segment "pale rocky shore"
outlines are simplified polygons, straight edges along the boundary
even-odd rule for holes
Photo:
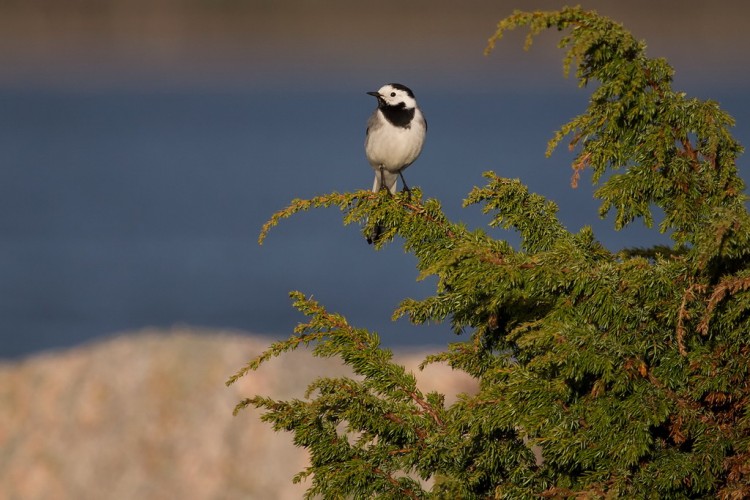
[[[260,412],[250,408],[233,417],[233,406],[244,397],[260,394],[280,399],[303,396],[307,383],[321,375],[351,374],[336,360],[321,360],[301,351],[275,360],[226,389],[225,380],[270,343],[270,339],[235,333],[174,328],[170,330],[149,330],[112,338],[70,350],[40,354],[20,361],[0,363],[0,498],[25,500],[44,499],[301,499],[307,486],[292,484],[291,477],[306,466],[306,452],[293,446],[290,433],[274,433],[269,425],[260,421]],[[422,390],[439,390],[450,397],[473,390],[474,386],[469,377],[438,364],[419,372],[416,367],[425,353],[400,354],[397,358],[417,374]]]

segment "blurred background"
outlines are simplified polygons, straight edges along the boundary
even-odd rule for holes
[[[0,358],[12,358],[147,326],[188,325],[229,328],[277,336],[288,334],[300,318],[290,306],[286,293],[297,288],[346,316],[354,324],[378,331],[387,345],[442,345],[455,338],[447,325],[411,326],[406,319],[392,323],[390,315],[403,297],[423,297],[435,290],[433,281],[416,282],[415,260],[401,251],[398,242],[379,253],[366,245],[358,227],[343,227],[337,210],[314,211],[283,222],[260,248],[255,241],[262,223],[293,198],[371,187],[373,175],[363,153],[364,125],[376,102],[364,93],[388,82],[401,82],[413,88],[431,126],[423,154],[407,173],[407,180],[441,202],[450,216],[475,228],[487,224],[477,208],[460,209],[462,200],[488,169],[520,180],[559,203],[561,218],[573,232],[589,223],[610,249],[669,241],[638,222],[622,234],[612,231],[612,219],[599,221],[589,182],[574,191],[570,186],[570,155],[564,146],[550,159],[544,158],[545,144],[559,126],[584,109],[589,91],[577,89],[575,79],[563,79],[556,32],[542,37],[527,54],[522,49],[524,33],[513,33],[487,58],[482,51],[498,20],[517,9],[560,8],[562,1],[379,1],[366,3],[337,0],[0,0]],[[737,120],[736,136],[747,143],[750,108],[746,97],[750,74],[749,5],[743,1],[638,1],[592,1],[584,4],[623,23],[640,39],[646,39],[651,57],[666,57],[677,70],[675,87],[701,97],[717,99]],[[493,230],[496,237],[513,240],[515,235]]]
[[[402,353],[438,348],[457,339],[446,324],[419,326],[389,319],[402,298],[433,294],[434,280],[416,281],[415,260],[396,243],[375,253],[356,226],[342,227],[340,212],[324,209],[296,216],[273,229],[262,248],[256,241],[263,222],[294,198],[371,187],[373,175],[363,152],[365,122],[376,104],[366,93],[392,81],[411,86],[430,124],[423,156],[405,173],[409,183],[440,200],[451,219],[484,228],[488,220],[476,207],[461,209],[461,202],[487,169],[521,181],[559,204],[561,219],[573,232],[588,224],[610,250],[669,242],[668,237],[637,222],[625,231],[614,232],[611,219],[599,220],[590,181],[570,188],[571,154],[564,145],[549,159],[543,155],[554,130],[584,109],[590,91],[563,77],[557,32],[544,34],[525,54],[522,33],[511,33],[488,58],[482,52],[498,21],[516,9],[557,9],[564,1],[326,0],[0,0],[0,361],[0,498],[299,498],[306,485],[291,486],[290,477],[305,465],[305,452],[294,448],[288,435],[276,435],[250,410],[233,420],[230,412],[238,398],[257,393],[299,398],[311,376],[341,371],[335,364],[313,365],[309,358],[282,359],[227,391],[222,382],[273,339],[287,336],[301,317],[289,306],[288,291],[302,290],[359,326],[379,332],[384,344]],[[744,145],[750,143],[750,4],[739,0],[583,1],[583,6],[615,18],[647,43],[650,57],[666,57],[676,70],[674,87],[696,97],[716,99],[738,121],[733,133]],[[451,394],[472,389],[471,383],[445,370],[426,376],[432,387]],[[494,236],[518,242],[514,233],[488,228]]]

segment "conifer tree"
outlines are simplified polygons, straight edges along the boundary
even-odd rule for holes
[[[500,22],[487,51],[510,29],[528,28],[527,47],[538,33],[553,28],[560,31],[565,69],[573,68],[581,88],[594,83],[587,110],[563,126],[550,142],[548,154],[564,139],[574,151],[573,184],[584,169],[592,170],[601,215],[614,211],[617,230],[638,219],[652,226],[656,207],[664,215],[658,229],[671,235],[673,247],[611,251],[597,241],[590,227],[573,234],[557,220],[555,203],[529,191],[521,182],[486,173],[487,184],[470,192],[464,205],[480,204],[491,225],[518,231],[522,241],[518,249],[482,230],[470,231],[446,218],[437,199],[425,199],[416,187],[409,196],[362,191],[297,200],[271,217],[259,240],[281,219],[314,207],[339,207],[347,224],[358,223],[366,235],[376,223],[386,229],[377,249],[400,237],[406,251],[416,255],[421,276],[437,276],[436,293],[423,300],[404,299],[393,315],[418,323],[444,320],[465,337],[423,363],[445,363],[478,379],[479,389],[448,406],[440,393],[421,393],[412,374],[393,362],[391,351],[381,348],[376,334],[354,326],[301,293],[293,291],[294,306],[310,318],[286,340],[277,342],[228,380],[229,385],[270,358],[312,344],[315,356],[338,357],[358,376],[311,380],[305,399],[282,401],[256,395],[238,403],[235,413],[248,405],[263,410],[262,419],[293,435],[294,443],[310,452],[310,466],[293,480],[311,479],[307,495],[328,498],[617,498],[749,498],[750,492],[750,218],[736,162],[742,148],[729,132],[734,120],[714,102],[698,100],[672,89],[672,69],[665,60],[647,58],[644,45],[618,24],[591,11],[569,8],[551,12],[516,12]]]

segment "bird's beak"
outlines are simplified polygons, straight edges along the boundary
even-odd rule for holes
[[[374,91],[370,91],[372,92],[367,92],[367,94],[373,96],[377,98],[379,98],[381,97],[379,93],[380,92]]]

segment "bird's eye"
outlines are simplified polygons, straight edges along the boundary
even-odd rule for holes
[[[396,95],[396,94],[395,92],[391,92],[390,96],[393,97],[397,96]]]

